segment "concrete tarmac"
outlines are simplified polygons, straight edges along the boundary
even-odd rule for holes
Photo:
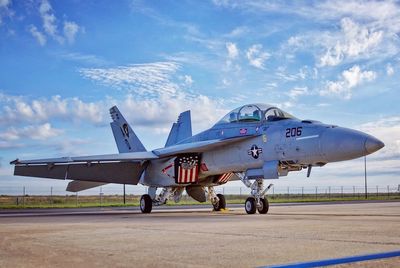
[[[117,208],[72,209],[14,210],[0,211],[0,267],[178,267],[254,267],[307,261],[400,250],[400,202],[369,202],[365,203],[303,204],[272,205],[268,215],[247,215],[242,206],[236,206],[225,212],[211,212],[211,206],[175,207],[156,208],[151,214],[141,214],[137,209]],[[342,265],[346,267],[400,267],[400,258],[387,259]]]

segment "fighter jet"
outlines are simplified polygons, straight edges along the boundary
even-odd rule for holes
[[[119,153],[113,154],[30,160],[15,160],[9,163],[15,165],[14,175],[67,180],[72,180],[67,187],[67,191],[75,192],[110,183],[129,184],[135,185],[140,184],[148,186],[148,194],[144,194],[140,200],[140,208],[143,213],[150,213],[153,206],[164,205],[169,199],[179,203],[184,191],[198,202],[206,202],[208,197],[215,211],[226,209],[225,195],[215,193],[214,187],[235,180],[241,180],[250,190],[250,195],[245,202],[245,211],[249,214],[259,213],[266,214],[270,208],[266,194],[271,185],[264,187],[264,180],[270,180],[285,176],[290,172],[306,169],[309,178],[312,167],[322,167],[328,163],[353,159],[370,154],[384,147],[384,143],[372,136],[359,131],[311,120],[301,120],[274,106],[265,104],[247,104],[231,111],[212,127],[196,135],[192,135],[191,116],[188,110],[179,115],[177,122],[173,124],[164,148],[147,151],[116,106],[110,108],[111,126]]]

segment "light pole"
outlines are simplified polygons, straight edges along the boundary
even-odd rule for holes
[[[123,184],[123,200],[124,206],[126,203],[126,197],[125,184]]]
[[[364,156],[364,167],[365,183],[365,199],[368,199],[367,184],[367,175],[366,160],[366,156]]]

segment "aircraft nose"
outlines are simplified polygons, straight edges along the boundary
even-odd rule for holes
[[[383,142],[376,138],[371,136],[370,136],[366,138],[365,145],[364,144],[366,152],[369,154],[373,153],[384,147],[385,145]]]
[[[350,129],[339,127],[333,127],[327,129],[322,133],[321,146],[321,151],[324,157],[327,162],[333,162],[354,159],[374,152],[378,150],[385,145],[379,140],[372,136],[362,132]]]

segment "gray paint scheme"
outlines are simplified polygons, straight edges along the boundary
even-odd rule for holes
[[[176,123],[173,123],[172,127],[166,142],[165,147],[169,147],[169,146],[177,144],[179,142],[191,137],[192,135],[191,116],[190,111],[185,111],[178,116],[178,119]]]
[[[227,173],[244,173],[250,178],[276,179],[293,171],[299,171],[310,166],[322,166],[330,162],[354,159],[374,152],[385,146],[382,142],[367,134],[354,130],[321,123],[317,121],[297,119],[273,106],[256,104],[249,104],[234,110],[211,128],[196,135],[179,140],[189,133],[190,115],[181,115],[186,126],[183,134],[179,134],[179,127],[173,126],[166,147],[147,152],[143,151],[144,147],[128,125],[129,135],[132,139],[132,143],[138,151],[107,155],[76,157],[70,157],[36,160],[16,160],[10,163],[15,165],[15,175],[61,179],[69,179],[100,182],[135,184],[139,183],[153,187],[216,186],[215,177]],[[201,157],[201,163],[206,166],[206,170],[200,170],[199,179],[196,183],[183,185],[175,182],[174,178],[162,171],[167,166],[172,163],[176,156],[186,153],[199,153]],[[125,137],[112,126],[118,148],[122,147]],[[242,115],[250,117],[245,120],[241,120],[241,114],[237,115],[242,109],[256,107],[259,111]],[[116,107],[112,107],[114,113],[119,113],[119,120],[112,122],[126,122]],[[234,118],[229,123],[225,118]],[[233,176],[231,180],[237,180],[238,176]]]

